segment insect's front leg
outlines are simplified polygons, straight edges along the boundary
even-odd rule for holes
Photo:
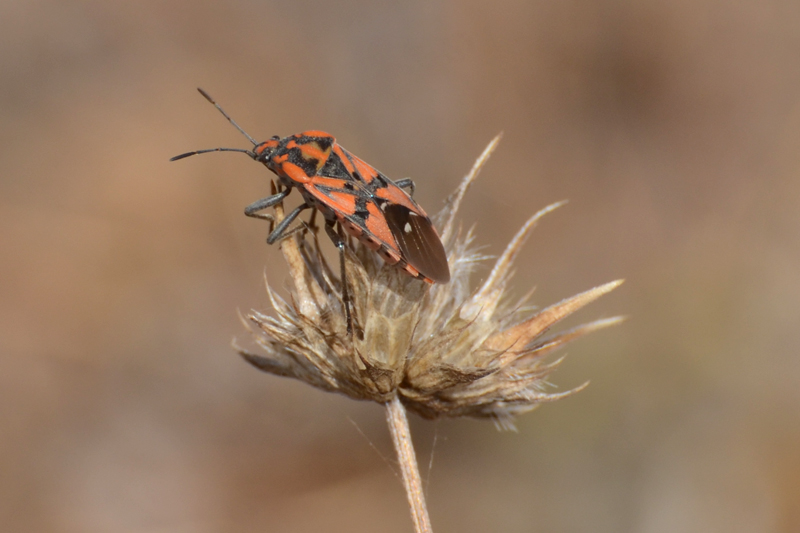
[[[395,186],[396,185],[401,188],[408,188],[410,192],[409,193],[410,196],[413,197],[415,190],[415,185],[414,181],[410,178],[404,178],[395,182]]]
[[[244,208],[244,214],[250,217],[274,221],[274,217],[272,215],[259,213],[262,211],[279,203],[288,196],[292,189],[288,188],[280,192],[271,196],[258,200]]]
[[[340,275],[342,286],[342,298],[345,311],[348,336],[352,337],[353,329],[352,318],[350,308],[350,302],[351,304],[346,276],[345,263],[345,242],[343,236],[338,232],[334,228],[335,221],[331,220],[326,220],[325,231],[338,249],[340,257]],[[341,224],[338,229],[341,231]]]

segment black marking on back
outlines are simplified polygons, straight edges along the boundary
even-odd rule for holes
[[[296,138],[296,143],[299,145],[303,145],[308,144],[313,142],[317,143],[320,148],[323,152],[330,150],[333,144],[334,139],[328,136],[321,137],[317,136],[300,136]]]
[[[339,157],[336,153],[332,151],[329,156],[325,164],[322,168],[319,173],[320,176],[329,177],[348,181],[352,181],[353,177],[349,173]]]
[[[361,221],[362,221],[361,225],[363,226],[363,221],[370,216],[370,214],[367,208],[367,199],[363,197],[359,197],[356,201],[356,208],[353,216]]]
[[[378,189],[388,187],[389,182],[390,183],[394,184],[389,178],[376,169],[376,175],[370,183],[369,185],[371,190],[374,191]]]
[[[358,171],[351,155],[346,149],[342,148],[341,150],[343,154],[347,157],[349,162],[353,169],[352,178],[364,185],[365,183],[364,179]],[[345,174],[347,171],[345,168]]]
[[[304,158],[301,151],[299,148],[292,148],[288,150],[288,160],[302,169],[307,176],[312,177],[317,175],[317,167],[319,163],[319,160],[315,158]]]

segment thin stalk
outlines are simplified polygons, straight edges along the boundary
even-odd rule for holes
[[[415,453],[412,442],[405,408],[396,395],[391,401],[385,404],[387,409],[387,421],[397,455],[416,533],[432,533],[432,530],[428,513]]]

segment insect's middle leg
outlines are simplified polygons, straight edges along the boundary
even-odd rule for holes
[[[267,243],[272,244],[277,241],[294,233],[294,230],[290,232],[286,231],[288,227],[302,211],[311,207],[307,204],[304,203],[296,208],[287,215],[267,237]],[[262,216],[257,218],[263,218]],[[304,226],[300,226],[301,229]]]
[[[334,228],[335,221],[326,220],[325,230],[339,251],[340,259],[340,274],[342,285],[342,298],[345,309],[345,313],[347,326],[347,332],[348,336],[352,336],[353,331],[352,318],[350,308],[350,302],[351,304],[346,276],[345,261],[345,241],[341,233],[341,225],[339,225],[339,233]]]

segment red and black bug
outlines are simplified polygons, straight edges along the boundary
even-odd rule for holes
[[[219,151],[232,151],[245,153],[274,172],[287,189],[255,202],[245,208],[245,215],[258,218],[272,218],[260,212],[279,203],[296,187],[302,195],[305,202],[288,214],[274,229],[267,238],[269,245],[287,235],[287,228],[303,210],[311,208],[320,211],[326,220],[325,231],[339,250],[344,302],[349,332],[352,328],[344,264],[344,238],[335,228],[336,224],[381,256],[387,264],[395,265],[412,276],[430,283],[446,283],[451,279],[445,250],[429,217],[403,188],[414,192],[414,182],[408,178],[395,182],[339,145],[332,135],[319,131],[308,131],[282,138],[275,136],[260,144],[248,134],[202,89],[197,90],[254,144],[254,149],[216,148],[189,152],[173,157],[172,161],[198,154]]]

